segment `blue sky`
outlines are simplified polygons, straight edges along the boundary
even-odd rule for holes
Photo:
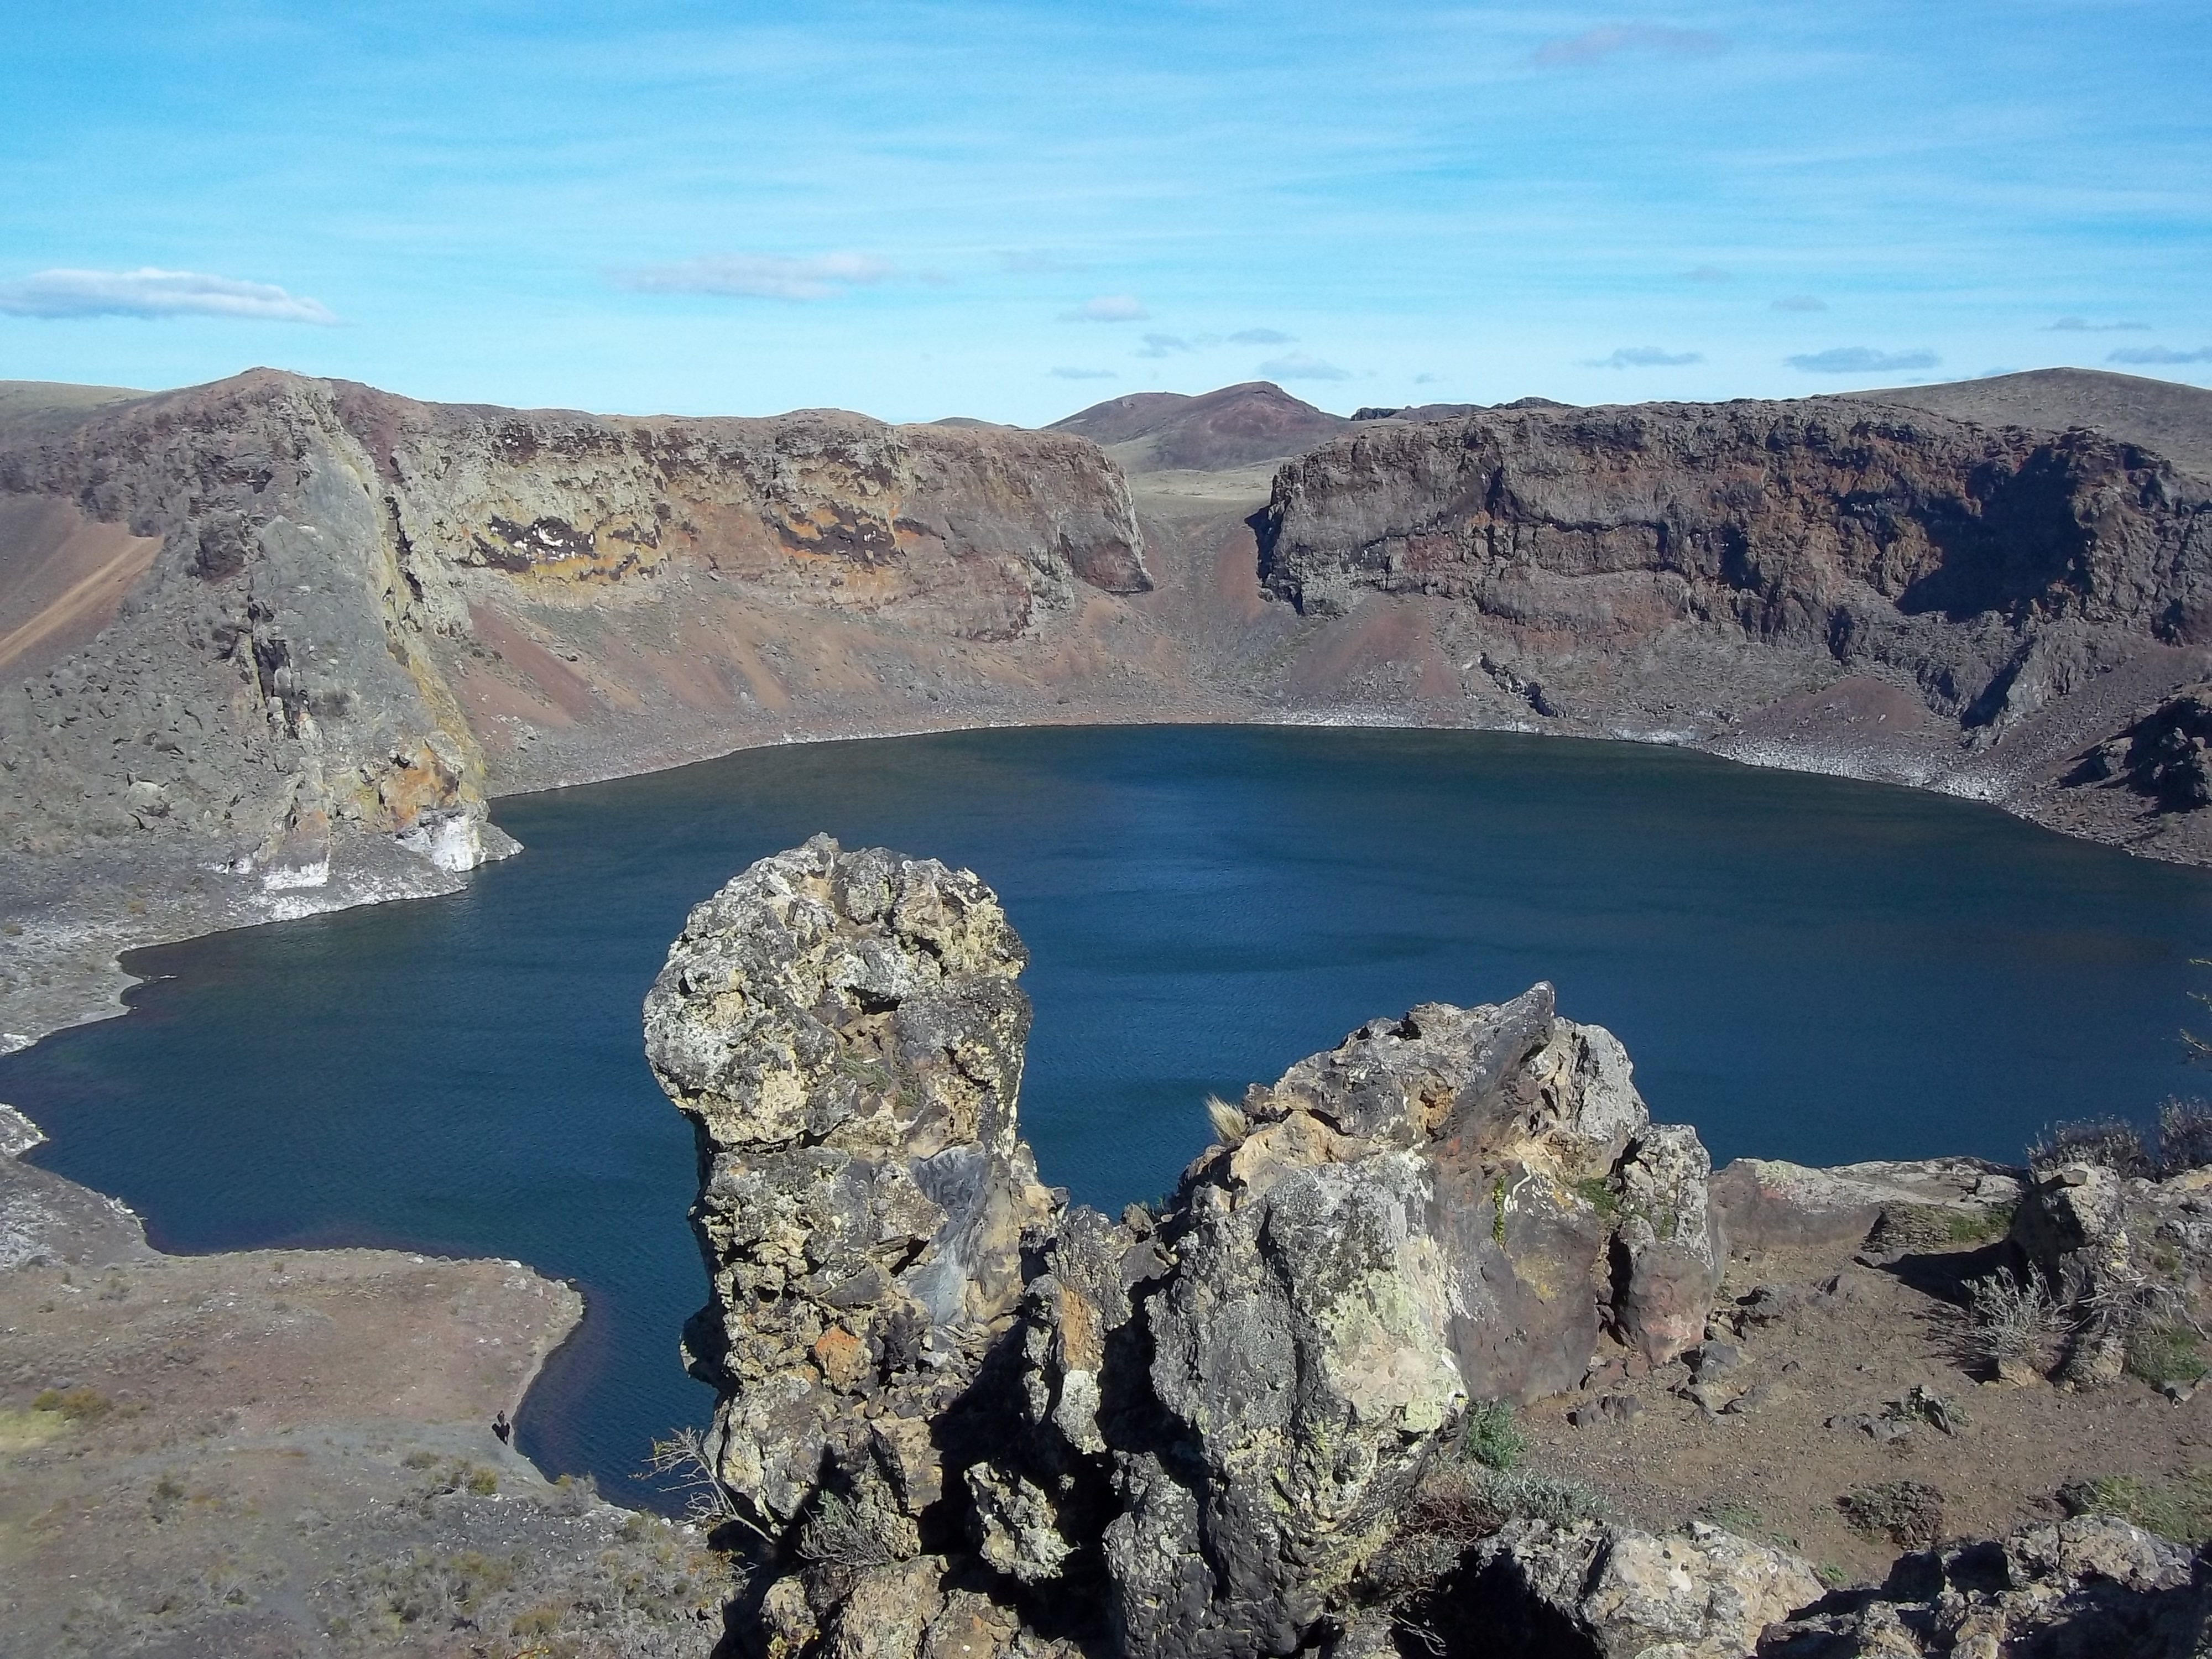
[[[2212,8],[2169,0],[1869,0],[1838,5],[1460,5],[1174,0],[1042,3],[231,4],[14,1],[5,21],[9,92],[0,115],[0,377],[179,386],[264,363],[361,380],[423,398],[644,412],[748,413],[833,404],[905,420],[957,413],[1036,423],[1118,393],[1271,378],[1326,408],[1546,395],[1580,403],[1796,394],[2068,362],[2212,383]]]

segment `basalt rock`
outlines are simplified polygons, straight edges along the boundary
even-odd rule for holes
[[[973,876],[877,850],[844,853],[824,836],[755,866],[691,913],[646,1002],[647,1054],[656,1077],[696,1129],[703,1184],[693,1218],[709,1263],[714,1301],[688,1334],[695,1368],[719,1388],[716,1449],[720,1476],[767,1526],[815,1522],[817,1553],[918,1554],[926,1519],[960,1488],[948,1413],[975,1383],[994,1339],[1009,1330],[1024,1292],[1023,1231],[1045,1224],[1054,1209],[1014,1121],[1030,1006],[1013,981],[1027,958],[993,894]]]
[[[921,679],[966,653],[981,657],[1081,611],[1085,596],[1143,593],[1152,584],[1122,476],[1092,445],[1054,434],[898,427],[833,410],[760,420],[636,420],[424,404],[353,384],[258,370],[207,387],[59,403],[0,398],[0,856],[10,898],[98,912],[103,877],[77,855],[98,852],[159,896],[163,918],[137,929],[166,937],[456,886],[462,872],[514,846],[485,817],[494,771],[568,732],[591,751],[556,781],[633,770],[850,720],[836,709],[791,713],[806,684],[834,685],[848,708],[897,691],[929,704]],[[0,970],[0,999],[21,985]]]
[[[647,1049],[657,1078],[699,1132],[702,1190],[695,1212],[714,1297],[686,1336],[694,1365],[720,1393],[713,1445],[719,1474],[767,1543],[763,1616],[787,1649],[912,1654],[945,1594],[976,1590],[1045,1637],[1081,1632],[1129,1655],[1291,1655],[1333,1628],[1414,1486],[1474,1397],[1534,1398],[1579,1380],[1606,1328],[1662,1361],[1700,1336],[1723,1259],[1705,1197],[1707,1159],[1690,1131],[1651,1125],[1617,1041],[1556,1016],[1551,987],[1474,1009],[1433,1003],[1369,1025],[1219,1113],[1222,1141],[1193,1164],[1165,1210],[1109,1219],[1042,1188],[1015,1118],[1028,1006],[1013,981],[1025,958],[994,895],[970,873],[821,838],[755,866],[692,913],[646,1004]],[[859,1610],[871,1597],[910,1608],[896,1620]]]
[[[2082,1160],[2034,1168],[2014,1218],[2009,1239],[2027,1270],[2040,1276],[2061,1298],[2069,1336],[2058,1375],[2078,1384],[2112,1382],[2130,1365],[2153,1382],[2168,1380],[2155,1373],[2178,1340],[2187,1360],[2196,1354],[2195,1334],[2212,1308],[2212,1169],[2191,1169],[2162,1180],[2120,1173],[2100,1162]]]
[[[2187,1550],[2113,1516],[2088,1516],[2023,1528],[2002,1540],[1903,1558],[1879,1592],[1841,1592],[1802,1618],[1770,1626],[1756,1646],[1760,1659],[1932,1659],[1937,1655],[1965,1659],[2087,1659],[2107,1655],[2137,1659],[2190,1659],[2203,1652],[2211,1597],[2204,1563]]]
[[[1810,1565],[1784,1550],[1753,1543],[1703,1522],[1663,1536],[1589,1522],[1569,1527],[1526,1520],[1511,1523],[1470,1553],[1454,1596],[1430,1623],[1447,1656],[1479,1654],[1492,1659],[1735,1659],[1753,1652],[1764,1629],[1822,1600],[1824,1589]]]

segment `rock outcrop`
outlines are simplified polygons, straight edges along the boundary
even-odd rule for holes
[[[442,890],[513,844],[485,819],[495,772],[514,787],[517,757],[566,732],[592,733],[589,749],[539,782],[637,769],[817,726],[849,731],[867,697],[929,707],[949,656],[998,653],[1048,628],[1077,634],[1086,596],[1138,594],[1152,586],[1123,478],[1092,445],[1049,434],[894,426],[831,410],[762,420],[639,420],[422,404],[355,385],[258,370],[213,386],[152,396],[0,400],[0,854],[33,940],[82,937],[109,921],[102,885],[138,885],[139,940]],[[799,685],[834,684],[845,712],[794,709]],[[46,1030],[66,1008],[0,1018],[6,1030]],[[0,966],[0,997],[31,990],[33,975]]]
[[[1280,469],[1261,534],[1261,575],[1274,592],[1314,617],[1341,612],[1366,593],[1407,596],[1451,659],[1474,666],[1539,715],[1675,732],[1748,757],[1814,761],[1920,781],[1951,774],[2001,798],[2063,760],[2079,728],[2069,720],[2045,732],[2039,711],[2098,683],[2123,699],[2105,719],[2175,683],[2212,640],[2207,486],[2146,448],[2094,432],[1980,428],[1932,413],[1840,401],[1491,410],[1439,422],[1370,422]],[[1877,720],[1845,714],[1733,726],[1754,708],[1856,679],[1906,690],[1910,702]]]
[[[1751,1542],[1705,1523],[1663,1536],[1591,1522],[1569,1526],[1528,1520],[1510,1524],[1469,1552],[1447,1615],[1430,1625],[1448,1655],[1483,1654],[1493,1659],[1740,1659],[1757,1649],[1763,1632],[1821,1601],[1826,1592],[1810,1565],[1784,1550]]]
[[[2193,1383],[2203,1372],[2197,1334],[2212,1309],[2212,1168],[2191,1168],[2161,1179],[2094,1158],[2077,1158],[2035,1166],[2012,1225],[2010,1240],[2025,1269],[2056,1294],[2055,1326],[2064,1340],[2057,1375],[2077,1384],[2109,1382],[2130,1368],[2148,1382]]]
[[[1819,1170],[1782,1161],[1752,1158],[1737,1159],[1713,1176],[1708,1191],[1733,1249],[1765,1250],[1860,1245],[1881,1224],[1893,1237],[1923,1230],[1951,1240],[2000,1236],[2007,1230],[2024,1190],[2026,1172],[1978,1158],[1957,1158],[1906,1162],[1875,1162]]]
[[[1996,1659],[1997,1656],[2127,1656],[2129,1659],[2191,1659],[2203,1652],[2212,1592],[2203,1563],[2186,1550],[2113,1516],[2089,1516],[2021,1529],[2000,1540],[1905,1557],[1879,1592],[1846,1592],[1830,1599],[1839,1605],[1769,1626],[1755,1649],[1761,1659],[1920,1659],[1923,1655]]]
[[[2209,673],[2203,477],[2161,459],[2203,455],[2206,394],[2109,375],[2036,376],[1869,398],[1579,410],[1531,398],[1492,410],[1439,404],[1348,422],[1264,384],[1110,400],[1039,434],[974,422],[897,427],[824,410],[760,420],[634,418],[422,404],[353,384],[257,370],[216,385],[155,395],[0,382],[0,886],[23,933],[0,963],[0,1033],[29,1036],[113,1006],[116,948],[371,900],[444,890],[510,845],[485,819],[488,797],[634,773],[771,742],[1038,721],[1336,720],[1534,730],[1679,742],[1749,761],[1877,777],[1988,799],[2055,827],[2185,860],[2212,861],[2199,686]]]
[[[647,1003],[647,1052],[657,1077],[701,1136],[699,1226],[714,1297],[688,1337],[695,1367],[720,1391],[714,1448],[720,1474],[769,1546],[761,1617],[787,1650],[916,1654],[934,1613],[887,1623],[869,1607],[924,1608],[964,1586],[1037,1632],[1103,1635],[1131,1656],[1292,1654],[1326,1634],[1471,1398],[1532,1398],[1575,1383],[1607,1330],[1656,1364],[1698,1340],[1723,1259],[1705,1200],[1706,1157],[1689,1130],[1652,1125],[1614,1038],[1557,1017],[1549,986],[1474,1009],[1433,1003],[1368,1026],[1217,1113],[1222,1142],[1193,1164],[1165,1209],[1111,1220],[1040,1188],[1015,1117],[1028,1005],[1012,981],[1025,958],[994,896],[968,872],[823,838],[756,865],[693,912]]]

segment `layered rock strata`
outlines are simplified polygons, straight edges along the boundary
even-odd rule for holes
[[[1091,444],[1051,434],[898,427],[830,410],[757,421],[635,420],[426,405],[346,383],[258,370],[206,388],[82,403],[0,398],[0,842],[14,921],[33,920],[11,956],[114,920],[100,893],[111,876],[177,935],[377,898],[441,890],[512,844],[484,818],[492,773],[544,738],[604,725],[680,733],[581,769],[629,771],[701,753],[696,726],[720,720],[728,734],[705,752],[815,726],[791,708],[793,680],[829,680],[852,702],[950,652],[995,650],[1082,610],[1085,595],[1140,593],[1151,585],[1122,477]],[[807,630],[864,635],[875,660]],[[26,986],[0,963],[0,995]]]
[[[720,1472],[769,1547],[759,1616],[787,1651],[918,1653],[932,1619],[886,1647],[873,1605],[951,1608],[951,1589],[975,1589],[1038,1633],[1103,1636],[1132,1656],[1291,1654],[1329,1632],[1430,1458],[1451,1442],[1470,1398],[1529,1398],[1573,1384],[1607,1330],[1656,1363],[1698,1340],[1720,1274],[1701,1147],[1690,1130],[1651,1124],[1614,1038],[1556,1016],[1549,986],[1474,1009],[1434,1003],[1371,1024],[1219,1113],[1222,1142],[1193,1164],[1164,1210],[1110,1219],[1039,1188],[1015,1117],[1028,1005],[1013,982],[1025,958],[994,896],[972,875],[877,849],[846,853],[825,837],[755,865],[692,913],[646,1004],[647,1057],[701,1139],[699,1228],[714,1296],[689,1338],[694,1364],[721,1393],[714,1441]]]
[[[1434,422],[1370,422],[1281,468],[1261,532],[1260,574],[1270,590],[1313,617],[1341,612],[1372,593],[1413,599],[1446,655],[1525,702],[1533,715],[1662,732],[1751,758],[1864,771],[2007,798],[2080,747],[2079,720],[2034,718],[2062,699],[2118,726],[2201,665],[2212,638],[2212,500],[2204,483],[2146,448],[2094,432],[1984,428],[1922,410],[1820,401],[1598,409],[1497,409]],[[1841,687],[1851,708],[1789,702]],[[1885,687],[1905,696],[1879,709]]]

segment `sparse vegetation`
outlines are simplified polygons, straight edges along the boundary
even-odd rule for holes
[[[114,1410],[114,1403],[106,1395],[88,1387],[80,1387],[66,1390],[44,1389],[33,1398],[33,1407],[36,1411],[57,1413],[68,1421],[80,1423],[98,1421]]]
[[[2186,1324],[2144,1325],[2130,1333],[2127,1340],[2126,1367],[2129,1373],[2155,1388],[2172,1382],[2195,1386],[2212,1372],[2203,1356],[2202,1341],[2197,1331]]]
[[[2002,1270],[1970,1284],[1970,1316],[1959,1337],[1960,1357],[1968,1364],[1996,1368],[2008,1361],[2044,1371],[2054,1362],[2067,1332],[2067,1322],[2058,1300],[2039,1276],[2031,1271],[2023,1278]]]
[[[1528,1444],[1510,1402],[1494,1400],[1479,1402],[1469,1408],[1463,1421],[1457,1446],[1462,1458],[1498,1473],[1510,1473],[1517,1467]]]
[[[1740,1537],[1795,1552],[1801,1548],[1797,1539],[1771,1526],[1758,1509],[1742,1499],[1723,1499],[1706,1504],[1698,1510],[1698,1518]]]
[[[2074,1483],[2061,1489],[2058,1498],[2071,1514],[2112,1514],[2182,1545],[2195,1546],[2212,1540],[2212,1474],[2193,1471],[2162,1481],[2124,1474]]]
[[[1240,1145],[1249,1134],[1252,1127],[1249,1116],[1243,1109],[1209,1094],[1205,1098],[1205,1109],[1218,1143],[1225,1148],[1233,1148]]]
[[[2073,1163],[2094,1164],[2124,1178],[2147,1177],[2155,1173],[2155,1163],[2138,1127],[2124,1119],[2110,1116],[2062,1122],[2049,1127],[2028,1152],[2030,1167],[2039,1171]]]
[[[1601,1218],[1610,1221],[1620,1214],[1621,1207],[1620,1200],[1607,1177],[1601,1174],[1580,1178],[1571,1183],[1571,1190],[1596,1212]]]

